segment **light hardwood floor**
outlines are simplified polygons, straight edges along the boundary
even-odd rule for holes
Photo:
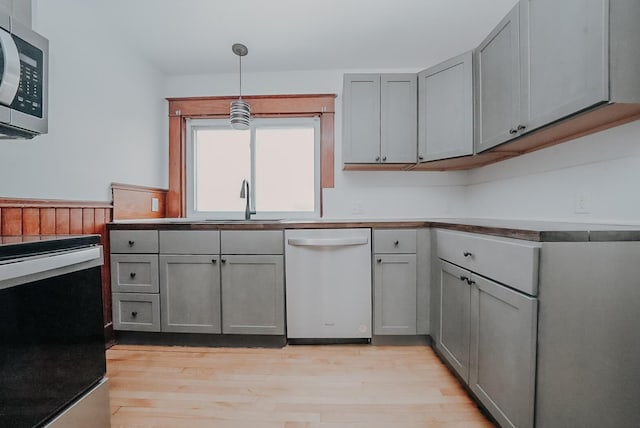
[[[113,427],[239,427],[243,428],[282,427],[493,427],[429,347],[421,346],[371,346],[363,345],[313,346],[288,346],[282,349],[167,347],[117,345],[106,351]]]

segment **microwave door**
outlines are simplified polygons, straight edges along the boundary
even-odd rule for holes
[[[3,29],[0,29],[0,51],[2,66],[2,73],[0,77],[0,104],[8,106],[12,103],[17,92],[20,80],[20,60],[17,46],[10,33]]]

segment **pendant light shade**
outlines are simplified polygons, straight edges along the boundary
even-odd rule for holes
[[[248,51],[247,46],[237,43],[232,46],[232,50],[239,58],[240,63],[239,72],[239,98],[231,103],[230,108],[230,124],[233,129],[242,130],[247,130],[250,126],[250,105],[242,99],[242,57],[247,55]]]

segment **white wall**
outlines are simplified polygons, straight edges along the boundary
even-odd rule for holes
[[[328,93],[337,94],[335,122],[335,188],[325,190],[323,196],[324,218],[403,218],[452,217],[464,215],[464,197],[467,172],[366,172],[342,171],[342,81],[344,72],[414,72],[418,70],[393,70],[339,70],[272,73],[243,73],[243,93],[252,95]],[[238,74],[220,75],[207,75],[167,77],[165,97],[215,95],[238,95]]]
[[[91,7],[74,0],[35,0],[33,11],[33,28],[50,40],[49,133],[26,141],[0,141],[0,197],[9,197],[107,201],[111,199],[109,188],[111,181],[163,187],[167,185],[167,161],[166,102],[162,97],[163,75],[135,55],[123,41],[118,40],[109,24],[93,17]]]
[[[605,223],[640,224],[640,191],[637,186],[640,181],[640,120],[631,123],[509,160],[469,172],[469,184],[466,189],[467,214],[471,217],[513,218]]]

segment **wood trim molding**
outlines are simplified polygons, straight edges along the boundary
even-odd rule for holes
[[[113,207],[113,220],[148,218],[161,218],[165,217],[166,207],[167,190],[158,188],[144,186],[123,184],[119,183],[112,183]],[[157,199],[158,208],[157,212],[152,210],[153,198]]]
[[[229,117],[229,103],[237,98],[233,96],[205,97],[168,98],[169,104],[169,187],[166,200],[166,217],[184,217],[186,213],[186,119],[190,118]],[[287,95],[242,96],[251,106],[252,115],[259,117],[275,117],[284,116],[295,117],[316,115],[320,117],[321,189],[334,188],[335,124],[335,94],[297,94]]]
[[[0,198],[0,208],[6,207],[9,208],[74,208],[72,207],[81,208],[98,208],[111,209],[113,205],[109,202],[93,201],[75,201],[48,199],[32,199],[10,198]]]

